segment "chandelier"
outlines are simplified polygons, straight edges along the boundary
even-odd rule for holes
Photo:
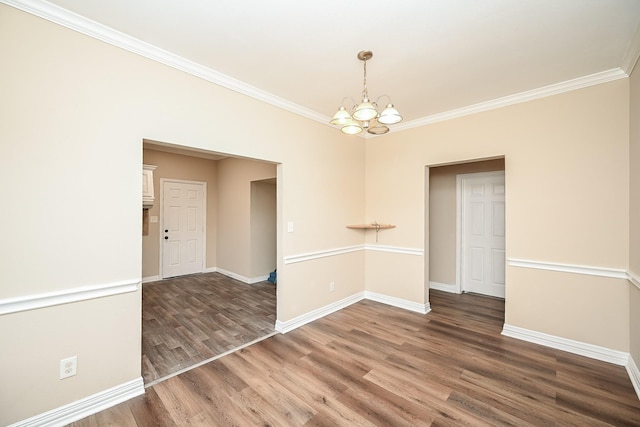
[[[372,102],[369,100],[367,88],[367,61],[371,59],[374,54],[370,51],[362,51],[357,54],[357,59],[364,61],[364,73],[362,97],[362,101],[358,104],[350,97],[343,98],[340,108],[335,114],[329,124],[336,125],[343,133],[350,134],[358,134],[366,129],[369,134],[380,135],[389,132],[389,125],[395,124],[402,121],[402,117],[393,105],[388,95],[382,95]],[[381,113],[378,110],[378,101],[384,97],[388,98],[388,103]],[[353,105],[351,114],[345,107],[345,101],[350,100]]]

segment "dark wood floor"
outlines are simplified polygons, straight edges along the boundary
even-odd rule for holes
[[[275,285],[268,282],[248,284],[230,278],[219,273],[208,273],[183,276],[143,285],[142,354],[142,368],[145,384],[149,384],[246,344],[274,333],[276,314],[276,300]]]
[[[563,426],[640,425],[640,403],[624,368],[551,349],[500,335],[505,304],[500,300],[472,295],[455,295],[431,290],[432,313],[422,315],[370,301],[362,301],[284,335],[277,335],[150,387],[144,395],[77,422],[73,426],[167,426],[186,425],[221,426],[353,426],[485,426],[506,425]]]

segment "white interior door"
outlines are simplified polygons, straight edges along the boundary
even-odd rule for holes
[[[161,215],[162,227],[161,231],[162,265],[162,278],[204,272],[204,256],[205,204],[206,184],[201,182],[195,182],[171,180],[161,180],[162,194],[162,210]]]
[[[505,298],[505,180],[504,171],[462,175],[462,212],[461,285],[462,291],[471,292]]]

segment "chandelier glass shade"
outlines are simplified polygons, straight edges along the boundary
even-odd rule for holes
[[[329,123],[336,126],[344,133],[349,134],[358,134],[365,130],[370,134],[379,135],[387,133],[389,129],[388,125],[396,124],[402,121],[402,117],[391,101],[389,95],[382,95],[375,101],[370,101],[368,96],[367,83],[367,71],[366,67],[367,61],[372,58],[373,54],[371,51],[362,51],[358,53],[357,57],[364,62],[364,73],[362,97],[361,103],[357,104],[352,98],[348,97],[343,98],[341,105]],[[389,102],[383,110],[379,113],[378,101],[384,97],[388,98]],[[351,100],[353,106],[351,114],[344,105],[346,100]]]

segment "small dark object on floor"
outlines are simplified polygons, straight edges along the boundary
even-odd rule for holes
[[[269,278],[267,279],[270,283],[277,284],[277,269],[275,270],[269,274]]]

